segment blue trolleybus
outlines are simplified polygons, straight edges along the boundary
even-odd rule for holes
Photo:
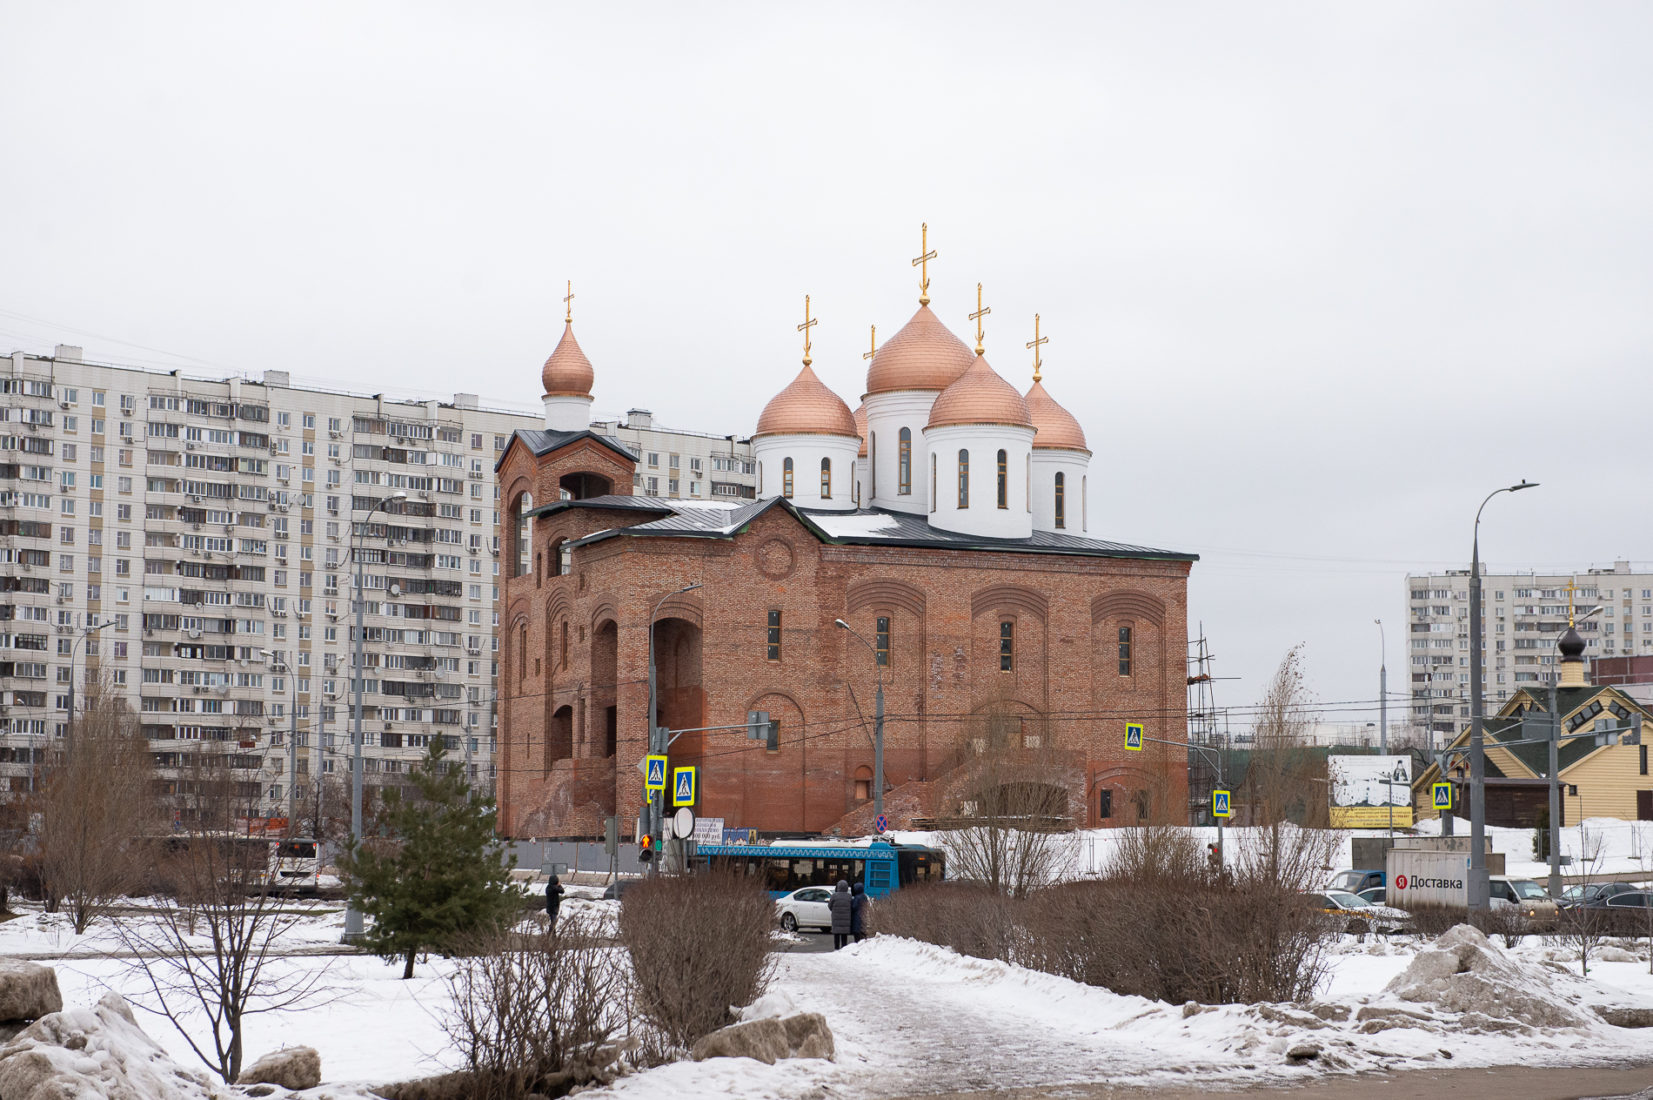
[[[869,844],[827,841],[778,841],[768,844],[742,845],[698,844],[695,858],[704,869],[723,869],[761,878],[770,894],[777,898],[810,885],[832,888],[838,881],[861,882],[868,897],[882,896],[901,887],[943,879],[945,871],[945,853],[932,847],[876,841]]]

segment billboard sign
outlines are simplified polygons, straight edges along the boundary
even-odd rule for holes
[[[1409,827],[1414,823],[1411,796],[1411,756],[1334,755],[1327,757],[1330,825],[1335,828],[1383,828],[1391,825]]]

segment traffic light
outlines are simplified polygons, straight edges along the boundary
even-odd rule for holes
[[[1221,850],[1219,844],[1212,842],[1207,844],[1208,861],[1214,866],[1220,865],[1221,861]]]
[[[653,853],[649,847],[645,845],[638,853],[638,859],[639,863],[649,863],[653,857]]]

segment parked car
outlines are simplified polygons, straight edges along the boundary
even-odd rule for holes
[[[824,887],[814,886],[796,890],[777,899],[775,903],[780,924],[785,931],[793,932],[803,927],[817,928],[823,931],[831,931],[831,917],[828,905],[832,891]]]
[[[1489,880],[1489,898],[1493,907],[1514,906],[1530,921],[1540,924],[1551,924],[1557,919],[1558,907],[1543,887],[1535,881],[1524,879],[1515,879],[1504,876],[1492,876]]]
[[[1327,885],[1327,889],[1359,894],[1372,888],[1380,888],[1386,885],[1385,872],[1381,869],[1353,869],[1340,872],[1333,877]]]
[[[1576,884],[1565,888],[1558,902],[1559,908],[1566,909],[1582,904],[1603,903],[1614,896],[1637,891],[1638,887],[1633,884],[1624,882],[1605,882],[1601,883]]]
[[[608,885],[601,896],[605,900],[623,900],[624,893],[641,884],[644,880],[639,878],[620,879]]]
[[[1359,891],[1355,894],[1371,905],[1386,905],[1387,887],[1379,885],[1370,887]]]
[[[1410,914],[1402,910],[1379,904],[1373,904],[1356,893],[1333,889],[1310,894],[1311,901],[1327,913],[1346,920],[1345,930],[1352,934],[1363,935],[1368,932],[1387,933],[1408,931],[1411,919]]]

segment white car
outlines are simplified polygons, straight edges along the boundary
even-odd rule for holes
[[[776,900],[776,906],[780,924],[785,931],[793,932],[802,927],[818,928],[824,931],[831,931],[831,917],[829,906],[832,891],[824,887],[815,886],[796,890]]]

